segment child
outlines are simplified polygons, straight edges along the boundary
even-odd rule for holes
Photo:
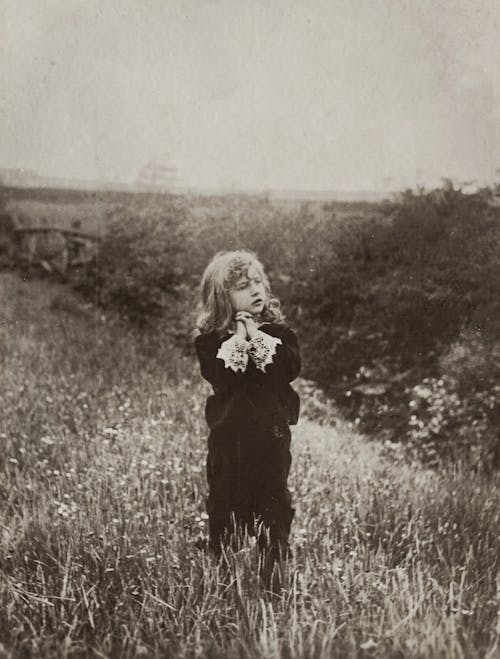
[[[206,268],[201,284],[202,310],[198,319],[199,335],[194,339],[202,376],[212,384],[214,392],[207,400],[205,414],[210,431],[208,442],[207,477],[209,488],[207,507],[209,518],[209,547],[216,555],[220,555],[222,542],[227,541],[235,526],[250,532],[257,528],[259,547],[265,555],[262,567],[269,575],[277,558],[285,558],[288,552],[288,538],[294,512],[287,483],[291,460],[289,424],[297,424],[300,399],[289,383],[299,375],[301,361],[296,335],[284,324],[278,301],[272,297],[269,284],[262,265],[253,253],[245,250],[218,253]]]

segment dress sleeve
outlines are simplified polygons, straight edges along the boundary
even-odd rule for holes
[[[234,340],[234,336],[221,343],[220,339],[215,334],[201,334],[195,338],[195,347],[199,362],[202,377],[212,384],[215,389],[239,386],[245,373],[248,360],[246,349],[247,342],[236,337],[237,341]],[[246,346],[243,352],[243,342]]]
[[[264,372],[267,365],[273,362],[273,358],[276,353],[276,346],[282,343],[281,339],[270,335],[257,329],[257,332],[253,339],[249,340],[247,351],[249,356],[251,357],[257,368]]]
[[[260,330],[255,338],[249,342],[248,353],[260,371],[264,373],[263,377],[269,378],[281,381],[290,382],[299,376],[301,365],[301,357],[296,335],[292,330],[284,326],[272,329],[270,325],[267,332]]]
[[[230,368],[233,372],[245,371],[248,361],[248,355],[247,350],[248,342],[235,335],[234,335],[222,343],[217,353],[216,357],[223,360],[225,368]]]

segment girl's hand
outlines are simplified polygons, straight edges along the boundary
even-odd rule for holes
[[[247,340],[247,331],[245,323],[241,320],[237,318],[236,319],[236,330],[235,335],[244,340]]]
[[[258,328],[253,316],[250,312],[241,311],[237,312],[235,317],[237,322],[237,326],[241,323],[243,323],[245,327],[247,336],[251,341],[256,335]]]

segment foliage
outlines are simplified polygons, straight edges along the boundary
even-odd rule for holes
[[[440,370],[443,375],[439,378],[425,378],[422,383],[413,387],[409,404],[411,413],[409,438],[413,450],[432,461],[447,458],[471,462],[484,468],[500,467],[500,447],[496,434],[500,422],[500,347],[492,341],[488,347],[478,336],[464,332],[440,360]]]
[[[293,292],[294,299],[305,311],[301,319],[310,331],[303,333],[307,347],[322,359],[310,363],[308,372],[337,398],[351,419],[356,419],[362,428],[401,440],[407,439],[412,450],[418,449],[428,460],[432,446],[441,457],[471,457],[482,462],[495,455],[499,423],[494,384],[498,379],[498,337],[500,333],[500,304],[497,292],[500,288],[500,222],[497,210],[490,208],[487,194],[465,195],[449,186],[429,193],[407,191],[383,218],[367,218],[337,226],[337,235],[327,249],[332,250],[329,265],[316,270],[304,270],[304,280]],[[446,392],[432,390],[426,403],[418,406],[425,414],[419,417],[410,406],[421,381],[446,382]],[[469,357],[460,360],[456,357],[461,351]]]
[[[113,211],[108,228],[99,246],[97,257],[90,266],[79,271],[74,278],[74,287],[90,297],[101,306],[118,310],[136,322],[143,323],[155,318],[173,315],[184,284],[182,265],[183,254],[178,249],[184,243],[182,210],[175,207],[164,209],[145,209],[139,214],[130,214],[124,207]]]
[[[318,291],[311,301],[308,317],[335,322],[340,342],[335,341],[339,355],[341,373],[352,376],[356,369],[370,359],[398,360],[400,368],[421,367],[427,362],[435,362],[439,351],[457,337],[462,327],[472,325],[490,332],[493,320],[499,317],[498,289],[500,284],[498,242],[500,235],[500,223],[479,196],[471,198],[455,190],[443,195],[435,193],[419,194],[407,193],[389,217],[379,220],[369,218],[340,227],[340,234],[334,244],[326,247],[333,250],[328,266],[313,272],[302,286],[304,293],[300,303],[307,304],[309,290]],[[351,363],[351,353],[363,357],[360,364]],[[340,365],[335,356],[328,366],[338,371]]]

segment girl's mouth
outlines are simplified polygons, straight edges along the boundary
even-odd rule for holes
[[[255,300],[252,304],[254,305],[261,304],[264,302],[260,299],[259,299],[257,300]]]

